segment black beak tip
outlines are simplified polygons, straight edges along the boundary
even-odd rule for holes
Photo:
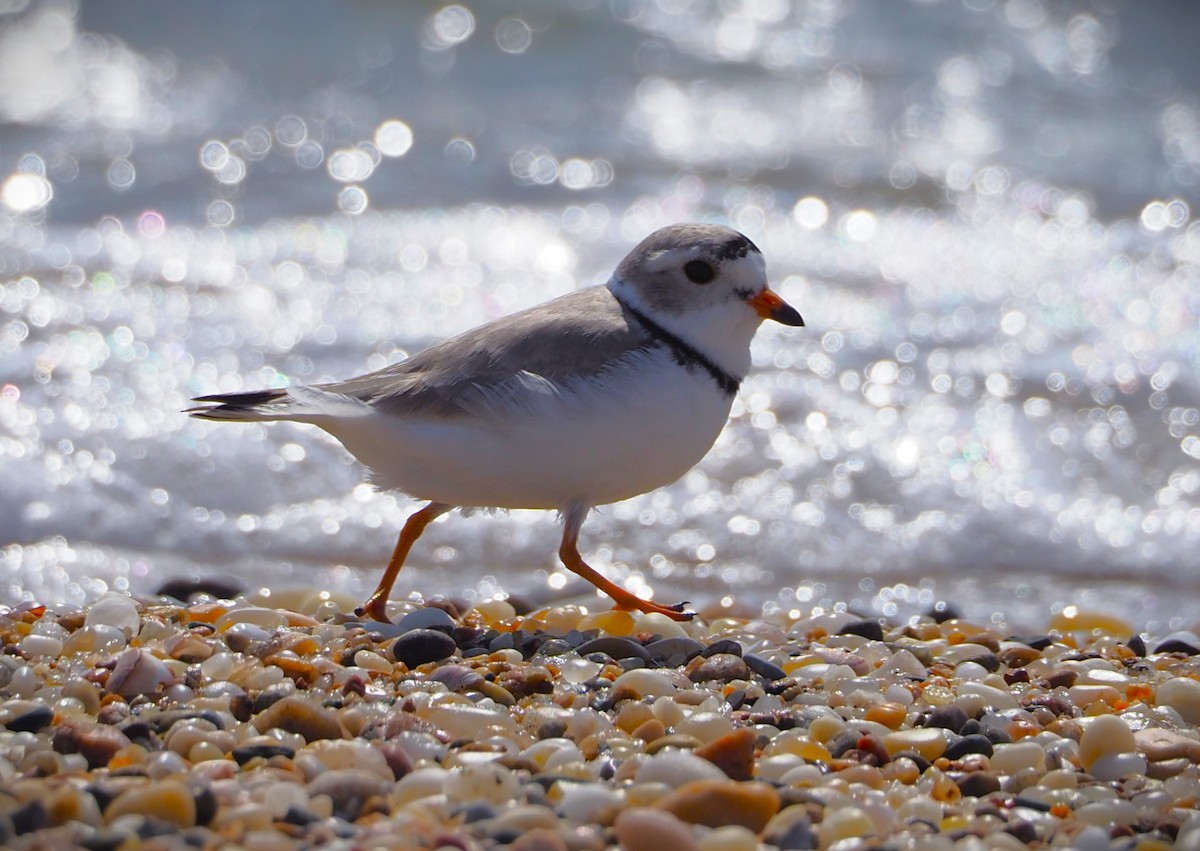
[[[799,312],[794,308],[789,305],[785,305],[771,316],[776,322],[793,327],[804,327],[805,323]]]

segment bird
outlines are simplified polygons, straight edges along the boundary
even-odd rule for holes
[[[366,467],[375,486],[426,502],[407,518],[379,584],[356,614],[387,623],[387,598],[415,542],[433,520],[453,509],[541,509],[558,511],[564,526],[558,554],[564,566],[609,596],[617,607],[686,621],[694,616],[685,603],[670,605],[644,599],[604,577],[584,560],[577,546],[581,528],[591,509],[646,493],[676,481],[704,457],[726,424],[734,398],[751,365],[750,342],[764,319],[795,327],[805,325],[800,313],[769,288],[762,251],[742,233],[719,224],[681,223],[656,230],[629,251],[605,284],[587,287],[461,333],[383,369],[337,382],[200,396],[186,412],[203,420],[246,422],[291,421],[315,425],[333,436]]]

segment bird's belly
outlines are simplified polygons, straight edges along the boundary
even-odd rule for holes
[[[706,454],[726,421],[732,400],[705,374],[684,369],[662,358],[633,379],[578,386],[558,398],[534,406],[498,411],[493,414],[442,419],[406,419],[377,412],[365,418],[326,427],[371,470],[376,484],[421,498],[455,505],[488,507],[561,509],[578,500],[594,506],[628,498],[676,481]]]

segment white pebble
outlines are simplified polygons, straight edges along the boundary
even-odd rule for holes
[[[451,772],[438,766],[427,766],[416,769],[397,781],[389,798],[389,802],[395,807],[403,806],[414,801],[442,794],[444,786]]]
[[[1075,809],[1073,817],[1081,823],[1107,829],[1114,824],[1130,825],[1137,822],[1137,809],[1131,802],[1123,800],[1113,800],[1111,801],[1086,804]]]
[[[968,682],[960,684],[957,691],[960,697],[973,697],[982,700],[983,705],[989,706],[996,710],[1017,709],[1019,705],[1015,697],[1008,691],[993,687],[980,682]]]
[[[708,743],[733,731],[733,724],[729,716],[715,712],[698,712],[674,725],[675,732],[694,736],[702,742]]]
[[[679,691],[667,676],[660,672],[645,668],[638,668],[623,673],[614,680],[612,686],[614,690],[622,687],[627,688],[644,697],[659,697],[673,694]]]
[[[725,774],[712,763],[689,752],[665,750],[652,756],[637,770],[636,781],[640,783],[661,782],[676,788],[690,781],[704,779],[722,780],[727,779]]]
[[[1100,715],[1087,722],[1079,743],[1079,756],[1085,770],[1090,771],[1097,760],[1105,755],[1131,753],[1136,752],[1136,744],[1132,733],[1127,724],[1116,715]]]
[[[757,762],[755,770],[755,778],[772,783],[779,782],[793,769],[806,764],[804,759],[794,754],[783,753],[778,755],[760,758]]]
[[[8,683],[8,690],[13,697],[22,697],[27,700],[32,697],[37,689],[37,672],[29,665],[21,665],[17,670],[12,672],[12,677]]]
[[[1145,757],[1137,753],[1118,753],[1100,756],[1093,761],[1090,772],[1096,779],[1102,782],[1112,782],[1131,775],[1145,775],[1148,763]]]
[[[1159,704],[1172,707],[1186,723],[1193,725],[1200,725],[1200,681],[1184,677],[1180,677],[1167,680],[1158,686],[1156,696]]]
[[[611,823],[624,807],[624,796],[617,790],[598,783],[573,783],[560,781],[559,785],[563,792],[562,798],[557,805],[558,812],[571,823],[578,824],[596,823],[601,824]]]
[[[251,606],[232,609],[217,619],[215,625],[218,631],[224,631],[235,624],[252,624],[265,630],[274,631],[287,625],[287,618],[285,614],[275,609]]]
[[[22,655],[27,658],[40,657],[57,657],[62,651],[63,643],[60,639],[47,635],[40,635],[31,633],[22,638],[18,646]]]
[[[495,762],[464,766],[450,772],[443,782],[443,791],[449,800],[463,803],[468,802],[481,801],[495,805],[505,804],[515,799],[520,785],[518,778],[511,770],[495,763]]]
[[[1024,769],[1032,769],[1038,772],[1045,771],[1045,750],[1035,742],[1019,742],[996,745],[990,761],[990,766],[993,771],[1011,775]]]
[[[114,592],[107,592],[96,601],[85,615],[84,626],[103,625],[118,628],[128,637],[138,634],[140,618],[136,604],[127,596]]]
[[[710,831],[699,839],[699,845],[700,851],[757,851],[759,844],[757,835],[745,827],[738,825],[728,825]]]

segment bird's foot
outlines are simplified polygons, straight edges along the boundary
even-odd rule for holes
[[[675,621],[690,621],[695,617],[695,613],[685,609],[689,605],[687,601],[673,605],[661,604],[639,598],[631,594],[626,598],[617,600],[617,608],[627,610],[635,609],[647,613],[657,613],[665,616]]]
[[[355,614],[360,617],[369,617],[374,620],[383,623],[391,623],[386,612],[386,605],[387,601],[386,596],[372,595],[364,604],[355,610]]]

